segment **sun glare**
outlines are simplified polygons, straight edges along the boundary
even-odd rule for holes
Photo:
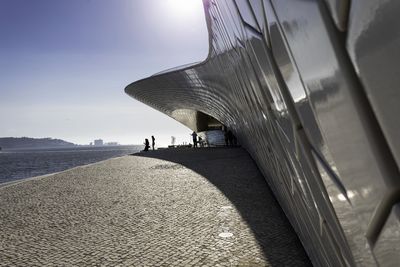
[[[179,19],[180,18],[189,18],[198,14],[203,9],[202,2],[201,0],[165,0],[164,5],[165,7],[171,15],[175,16]]]

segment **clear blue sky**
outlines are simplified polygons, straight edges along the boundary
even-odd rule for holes
[[[89,143],[96,138],[123,143],[142,143],[144,138],[155,135],[158,142],[166,146],[170,141],[170,136],[174,134],[179,142],[190,140],[190,130],[172,119],[127,96],[124,92],[124,88],[127,84],[165,69],[206,59],[208,49],[208,40],[202,0],[0,0],[0,137],[9,136],[49,137],[60,138],[80,144]]]

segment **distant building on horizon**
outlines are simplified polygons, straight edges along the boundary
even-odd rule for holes
[[[106,145],[111,146],[117,146],[120,144],[117,142],[109,142],[107,143],[106,144]]]
[[[94,140],[94,145],[97,146],[103,146],[103,144],[104,144],[102,139],[98,139]]]

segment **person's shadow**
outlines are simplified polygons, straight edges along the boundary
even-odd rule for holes
[[[197,150],[189,149],[168,149],[152,152],[133,154],[137,156],[155,158],[164,160],[180,164],[192,170],[201,175],[214,185],[226,196],[239,212],[243,219],[247,222],[267,260],[273,266],[312,266],[312,265],[297,236],[270,189],[264,178],[251,158],[245,150],[241,148],[206,148]]]

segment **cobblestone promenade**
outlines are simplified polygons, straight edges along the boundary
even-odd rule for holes
[[[250,157],[241,149],[198,149],[162,150],[118,158],[40,178],[0,187],[0,266],[290,266],[309,266],[310,262],[294,232]]]

